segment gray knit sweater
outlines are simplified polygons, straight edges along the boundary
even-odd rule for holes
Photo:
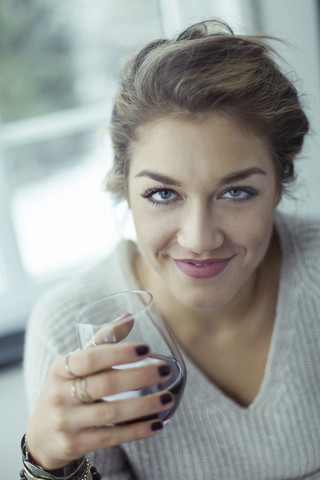
[[[188,374],[186,389],[179,409],[160,434],[149,439],[141,440],[93,453],[93,460],[104,479],[122,480],[127,479],[152,480],[251,480],[320,479],[320,224],[310,220],[300,220],[277,214],[275,220],[281,241],[283,260],[276,318],[265,374],[259,393],[249,408],[241,407],[225,395],[203,375],[189,359],[185,357]],[[55,358],[77,348],[77,340],[74,321],[75,312],[85,304],[113,292],[138,287],[130,266],[135,244],[129,241],[122,241],[112,255],[87,272],[50,292],[36,305],[28,326],[25,354],[25,375],[28,400],[31,411],[36,401],[49,365]],[[143,340],[152,345],[154,340],[146,335]]]

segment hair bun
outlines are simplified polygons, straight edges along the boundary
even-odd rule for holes
[[[177,37],[177,41],[186,40],[192,40],[202,38],[209,36],[218,35],[224,35],[228,34],[233,36],[234,33],[230,26],[225,22],[220,20],[210,20],[206,21],[200,22],[189,27],[185,30]]]

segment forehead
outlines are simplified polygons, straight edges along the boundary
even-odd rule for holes
[[[236,120],[220,113],[216,113],[198,118],[190,118],[166,116],[160,118],[140,127],[137,131],[137,136],[132,145],[131,151],[130,172],[133,173],[144,168],[168,171],[175,175],[198,175],[202,172],[206,175],[209,170],[214,170],[216,175],[225,175],[235,170],[257,166],[273,171],[272,157],[266,140]]]

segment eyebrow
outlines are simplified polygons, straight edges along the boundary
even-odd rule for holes
[[[266,171],[258,167],[253,167],[234,172],[225,176],[219,181],[218,185],[221,186],[245,179],[252,175],[256,174],[267,175]]]
[[[180,182],[179,182],[168,176],[156,173],[149,170],[143,170],[140,172],[135,176],[136,178],[141,177],[148,177],[158,182],[174,186],[181,186]]]
[[[248,178],[250,176],[256,174],[267,175],[266,171],[258,167],[253,167],[237,171],[227,175],[223,177],[219,180],[218,185],[220,187],[224,185]],[[143,170],[135,176],[136,178],[141,177],[147,177],[164,184],[174,186],[181,186],[181,183],[171,177],[147,170]]]

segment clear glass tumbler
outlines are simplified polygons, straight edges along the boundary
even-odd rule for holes
[[[78,312],[76,319],[80,348],[85,348],[101,344],[123,342],[138,342],[147,343],[152,349],[147,359],[128,364],[112,366],[116,369],[126,369],[139,367],[152,363],[166,362],[171,367],[171,377],[167,380],[158,384],[146,387],[139,390],[129,391],[103,397],[103,401],[112,401],[146,395],[166,390],[170,391],[175,396],[175,405],[166,411],[158,413],[158,418],[164,422],[170,419],[177,408],[182,397],[186,381],[186,368],[179,347],[154,303],[152,295],[148,292],[140,290],[124,291],[110,295],[94,303],[87,305]]]

